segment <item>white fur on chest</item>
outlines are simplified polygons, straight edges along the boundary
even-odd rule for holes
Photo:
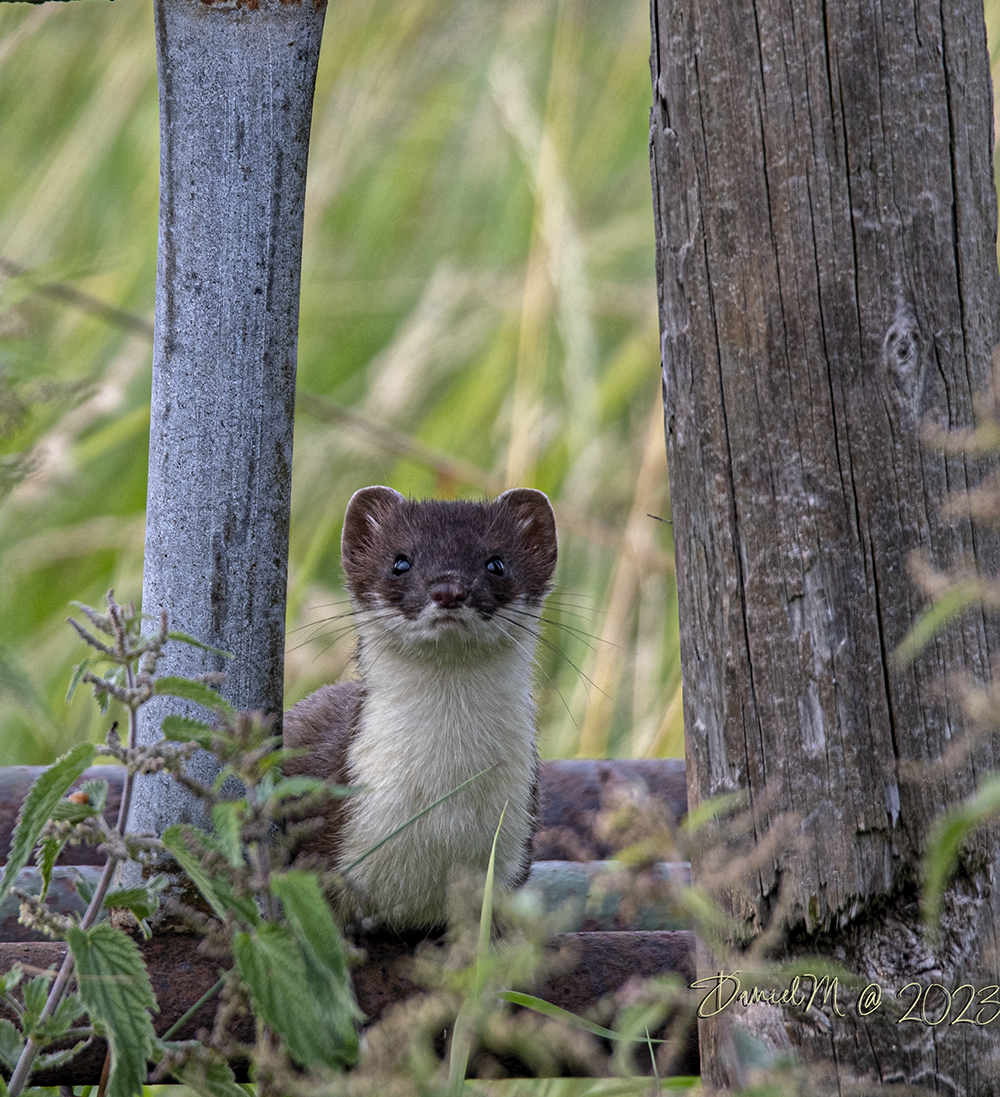
[[[501,813],[507,805],[497,845],[496,876],[502,885],[518,874],[532,830],[532,795],[536,777],[535,712],[529,688],[533,640],[478,651],[475,658],[417,661],[385,648],[362,667],[367,692],[358,732],[348,752],[349,780],[370,790],[349,800],[339,867],[341,871],[402,823],[474,775],[492,766],[489,772],[395,836],[349,874],[361,898],[350,914],[375,914],[383,921],[401,927],[445,922],[448,878],[453,865],[484,873]]]

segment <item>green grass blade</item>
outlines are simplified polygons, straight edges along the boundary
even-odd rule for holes
[[[535,996],[521,992],[505,991],[498,995],[501,999],[544,1015],[552,1019],[565,1022],[599,1037],[618,1041],[623,1037],[614,1031],[606,1028]]]
[[[933,637],[967,608],[981,600],[983,593],[982,584],[978,581],[957,583],[947,590],[930,605],[917,620],[891,656],[895,667],[904,667],[914,660]]]
[[[448,1085],[452,1093],[459,1093],[464,1085],[472,1042],[472,1021],[479,1009],[485,983],[491,940],[496,846],[508,803],[505,803],[495,832],[488,864],[481,912],[473,983],[471,991],[463,1003],[455,1022],[450,1051]]]
[[[926,845],[924,859],[924,876],[922,892],[922,906],[925,925],[937,928],[944,890],[956,867],[961,849],[967,838],[979,825],[1000,812],[1000,777],[994,776],[986,781],[974,795],[962,803],[938,816],[931,828]]]
[[[484,888],[484,893],[481,911],[476,961],[477,973],[475,990],[477,995],[481,993],[484,985],[486,965],[489,954],[492,930],[496,847],[509,801],[504,804],[493,839]]]
[[[406,820],[377,843],[368,849],[351,863],[344,871],[345,875],[351,871],[399,833],[440,805],[459,793],[474,782],[495,768],[495,764],[474,775],[461,784]]]

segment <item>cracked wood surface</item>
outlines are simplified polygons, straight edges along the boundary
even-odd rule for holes
[[[951,775],[908,779],[899,762],[936,760],[961,731],[957,704],[942,700],[942,676],[962,672],[985,678],[999,645],[997,623],[970,611],[905,670],[890,658],[923,606],[906,561],[918,549],[939,569],[968,555],[996,572],[995,533],[940,515],[945,495],[972,487],[984,471],[968,458],[946,457],[920,440],[924,419],[955,428],[971,424],[973,394],[984,389],[1000,327],[989,71],[981,4],[963,0],[899,7],[856,0],[826,6],[696,0],[653,0],[651,143],[666,431],[677,556],[689,787],[692,805],[727,791],[745,793],[757,859],[736,885],[731,908],[756,934],[781,905],[801,940],[788,953],[822,952],[884,982],[921,968],[927,980],[997,982],[981,951],[996,942],[997,901],[988,878],[993,852],[987,837],[974,843],[967,879],[952,896],[944,941],[934,948],[918,932],[912,894],[927,825],[937,812],[974,791],[978,774],[998,765],[998,741],[984,740]],[[800,1046],[839,1073],[936,1085],[945,1092],[994,1092],[996,1084],[961,1059],[992,1044],[992,1030],[880,1029],[855,1018],[838,1034],[800,1023],[744,1019],[767,1043]],[[724,1026],[701,1022],[704,1079],[718,1085],[739,1080],[741,1067],[725,1065]],[[779,820],[801,839],[779,841]]]

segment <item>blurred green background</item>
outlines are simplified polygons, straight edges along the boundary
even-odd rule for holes
[[[341,628],[340,524],[347,499],[361,485],[384,482],[414,496],[482,496],[519,483],[547,491],[558,509],[562,554],[538,674],[543,756],[675,756],[683,754],[679,656],[670,526],[649,516],[670,517],[660,402],[652,214],[648,170],[649,34],[647,0],[333,0],[328,11],[315,106],[305,224],[286,667],[286,704],[349,672],[353,636]],[[66,685],[82,649],[64,622],[72,599],[100,605],[109,586],[124,600],[140,598],[148,432],[158,175],[157,94],[150,0],[96,2],[0,5],[0,667],[0,764],[48,763],[77,739],[102,737],[106,726],[83,690],[66,706]],[[985,5],[994,71],[999,57],[1000,0]]]
[[[343,633],[339,535],[345,502],[357,487],[380,482],[417,496],[482,496],[519,483],[547,491],[558,509],[562,554],[538,674],[543,756],[683,754],[675,589],[669,524],[669,503],[662,431],[652,215],[648,166],[649,28],[647,0],[334,0],[328,10],[314,116],[305,224],[286,667],[286,704],[349,672],[353,636]],[[0,764],[46,764],[78,739],[102,737],[106,726],[83,690],[66,706],[66,685],[82,649],[65,621],[72,599],[99,605],[110,586],[121,600],[140,599],[148,434],[158,175],[157,94],[150,0],[107,3],[0,4],[0,665]]]

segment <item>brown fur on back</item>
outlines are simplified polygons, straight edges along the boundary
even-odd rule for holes
[[[349,743],[356,731],[365,688],[359,680],[349,680],[321,688],[298,703],[284,715],[283,734],[285,748],[305,748],[307,753],[285,762],[283,770],[287,776],[300,775],[315,777],[340,785],[348,784],[346,765]],[[318,854],[328,866],[335,864],[339,849],[345,802],[342,798],[330,798],[319,813],[324,821],[321,828],[311,833],[296,846],[297,852]]]

